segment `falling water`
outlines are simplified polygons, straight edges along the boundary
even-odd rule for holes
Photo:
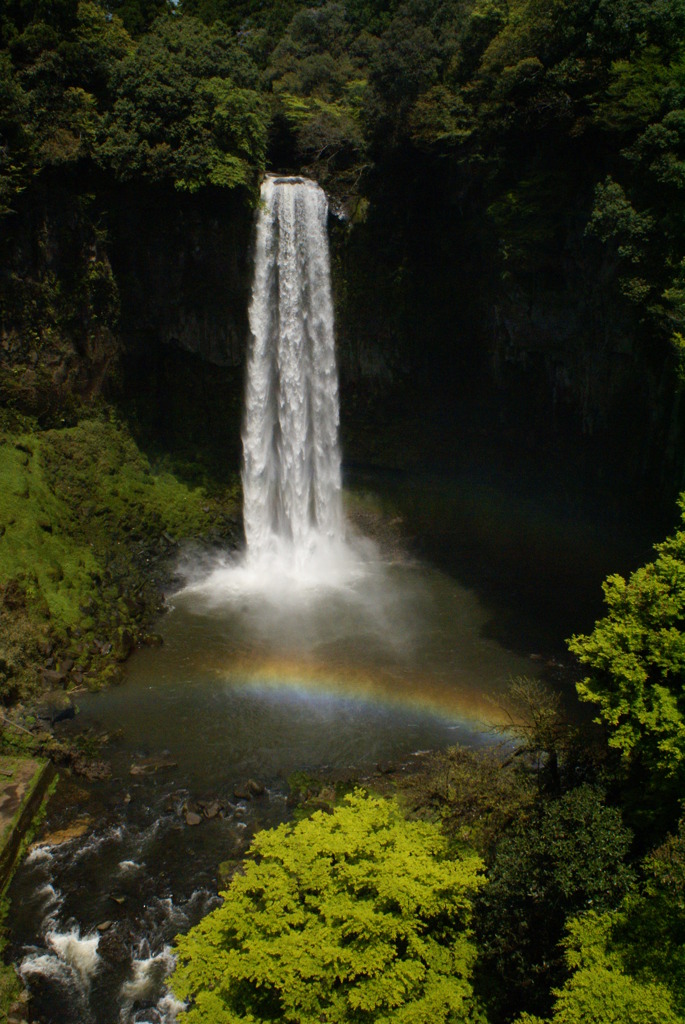
[[[306,179],[268,177],[263,184],[257,230],[254,280],[249,316],[251,343],[248,365],[243,445],[244,522],[249,560],[287,552],[297,561],[305,561],[324,544],[341,542],[343,533],[340,457],[338,441],[339,407],[327,231],[328,203],[319,185]]]

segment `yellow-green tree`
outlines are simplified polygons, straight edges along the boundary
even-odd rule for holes
[[[679,784],[685,776],[685,691],[682,684],[685,667],[685,525],[656,547],[656,559],[637,570],[627,580],[618,575],[609,576],[604,585],[607,615],[596,623],[592,634],[573,636],[568,646],[587,669],[587,675],[577,688],[581,699],[596,704],[599,719],[607,728],[609,745],[619,751],[627,765],[645,771],[665,784],[672,783],[680,793]]]
[[[234,879],[220,906],[177,942],[178,963],[170,982],[173,992],[188,1003],[183,1024],[277,1021],[301,1024],[354,1021],[361,1024],[391,1020],[397,1024],[478,1020],[470,979],[476,952],[469,929],[472,895],[482,883],[482,861],[470,851],[455,857],[439,829],[433,824],[406,820],[396,802],[356,792],[330,815],[319,812],[307,820],[260,833],[254,840],[244,873]]]

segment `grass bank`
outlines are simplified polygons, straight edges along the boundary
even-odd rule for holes
[[[0,426],[0,700],[7,705],[44,688],[103,685],[117,676],[117,667],[144,638],[151,619],[160,607],[160,573],[178,541],[188,537],[235,538],[238,524],[238,484],[220,489],[185,483],[162,465],[153,465],[136,444],[127,426],[106,409],[66,428],[41,430],[28,418],[6,415]]]

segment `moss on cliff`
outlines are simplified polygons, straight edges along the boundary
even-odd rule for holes
[[[41,678],[46,685],[98,685],[116,675],[116,666],[145,635],[145,625],[160,607],[159,568],[178,540],[189,536],[228,535],[235,527],[236,489],[210,493],[203,487],[186,485],[169,472],[156,470],[138,448],[126,427],[105,411],[68,428],[39,431],[28,419],[6,423],[0,433],[0,593],[3,609],[0,625],[0,697],[7,702],[36,688]]]

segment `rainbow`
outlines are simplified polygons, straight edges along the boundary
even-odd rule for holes
[[[433,675],[381,667],[371,669],[342,663],[324,662],[312,657],[274,655],[262,656],[256,654],[232,656],[230,660],[213,658],[203,665],[209,673],[237,688],[254,692],[288,692],[308,698],[355,700],[399,708],[414,709],[446,721],[459,722],[477,731],[488,732],[507,725],[509,720],[497,702],[498,692],[494,687],[492,693],[475,693],[469,688],[462,688],[455,681]]]

